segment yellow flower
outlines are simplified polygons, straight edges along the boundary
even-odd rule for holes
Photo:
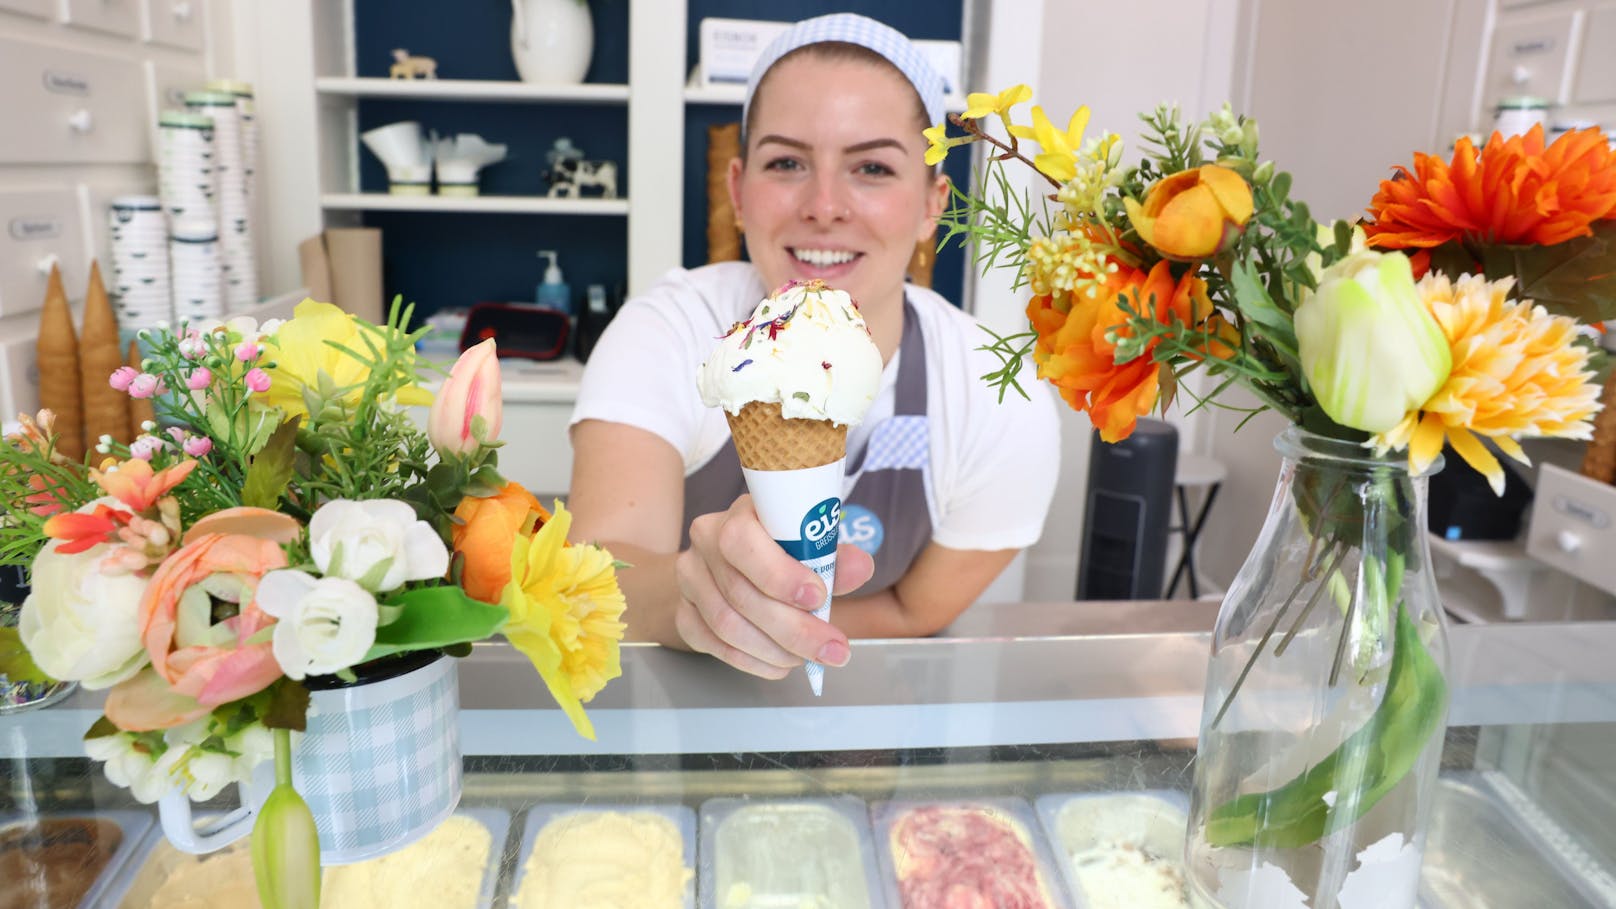
[[[553,697],[583,737],[595,739],[593,727],[581,706],[621,673],[619,647],[626,625],[620,620],[626,604],[617,581],[612,556],[599,546],[567,546],[570,515],[558,500],[552,518],[531,536],[518,536],[512,549],[511,580],[504,589],[501,603],[511,612],[503,631],[508,640],[533,663]]]
[[[366,338],[378,347],[382,346],[385,329],[367,323],[331,304],[305,299],[295,309],[294,318],[282,324],[267,345],[266,361],[274,362],[276,366],[267,370],[272,382],[264,397],[267,406],[279,406],[288,417],[308,414],[303,397],[303,388],[319,389],[322,372],[336,389],[349,389],[342,399],[351,405],[358,402],[361,387],[370,375],[368,365],[326,342],[333,342],[364,357],[372,356]],[[431,393],[412,385],[398,391],[397,402],[404,405],[429,405],[433,399]]]
[[[971,141],[970,137],[960,137],[950,138],[946,136],[947,128],[946,123],[940,123],[921,131],[928,142],[928,148],[925,154],[924,159],[926,166],[934,166],[943,161],[951,148]]]
[[[1011,126],[1009,132],[1020,138],[1031,138],[1039,144],[1041,150],[1034,160],[1034,165],[1040,172],[1061,183],[1071,181],[1076,174],[1076,160],[1082,148],[1084,132],[1090,117],[1090,109],[1084,104],[1073,113],[1065,130],[1056,129],[1040,106],[1033,106],[1033,127]]]
[[[1370,439],[1377,454],[1408,447],[1410,468],[1418,473],[1429,467],[1447,442],[1501,494],[1505,488],[1502,467],[1478,437],[1488,438],[1505,454],[1523,463],[1530,463],[1515,439],[1522,437],[1591,438],[1590,418],[1599,410],[1599,387],[1591,383],[1588,348],[1575,343],[1577,329],[1573,319],[1553,315],[1528,301],[1508,300],[1512,277],[1490,282],[1479,276],[1467,275],[1454,282],[1439,274],[1427,275],[1417,287],[1451,345],[1453,365],[1447,380],[1425,404],[1409,413],[1397,426]]]
[[[1018,84],[997,94],[978,92],[967,94],[967,109],[960,115],[962,119],[978,119],[994,113],[1007,117],[1010,108],[1031,98],[1033,93],[1027,84]]]

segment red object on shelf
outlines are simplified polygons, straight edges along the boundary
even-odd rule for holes
[[[539,360],[555,360],[565,353],[570,332],[569,316],[557,309],[529,304],[482,302],[471,307],[460,340],[460,348],[464,350],[489,338],[495,338],[499,357],[515,357]]]

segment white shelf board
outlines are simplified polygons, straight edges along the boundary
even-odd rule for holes
[[[504,213],[621,216],[629,213],[628,199],[562,199],[533,196],[484,196],[462,197],[431,195],[395,195],[379,193],[329,193],[322,196],[322,207],[327,210],[415,211],[436,212]]]
[[[745,85],[736,83],[717,84],[703,86],[692,76],[685,85],[684,98],[688,104],[720,105],[741,105],[745,99]],[[945,111],[952,113],[963,112],[966,108],[966,99],[964,95],[950,94],[944,97]]]
[[[323,77],[315,80],[316,91],[324,95],[450,101],[481,101],[527,103],[561,103],[565,104],[598,103],[627,104],[630,90],[626,84],[543,85],[520,82],[487,80],[413,80],[349,77]]]

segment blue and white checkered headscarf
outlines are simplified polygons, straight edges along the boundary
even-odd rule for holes
[[[929,123],[940,123],[944,115],[944,81],[921,51],[902,33],[876,20],[856,14],[838,13],[803,20],[778,36],[764,51],[752,69],[747,85],[742,120],[743,124],[748,122],[750,106],[759,85],[767,71],[784,56],[805,46],[829,42],[840,42],[861,46],[878,54],[896,67],[912,85],[922,101]]]

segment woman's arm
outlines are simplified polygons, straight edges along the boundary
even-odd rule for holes
[[[937,633],[971,605],[1018,553],[1019,549],[991,551],[950,549],[934,542],[926,546],[906,573],[892,588],[876,594],[838,598],[832,612],[832,621],[852,638],[921,637]]]
[[[691,547],[680,553],[684,474],[682,458],[668,442],[643,429],[597,420],[583,420],[573,427],[574,466],[569,507],[574,514],[573,538],[603,544],[616,557],[634,565],[618,574],[628,605],[624,618],[631,638],[708,653],[742,670],[777,679],[810,658],[840,666],[848,652],[844,633],[810,614],[823,601],[824,586],[814,572],[784,553],[761,526],[748,496],[742,496],[724,513],[700,516],[691,524]],[[862,552],[851,546],[839,549],[838,591],[854,589],[870,576],[874,566]]]

